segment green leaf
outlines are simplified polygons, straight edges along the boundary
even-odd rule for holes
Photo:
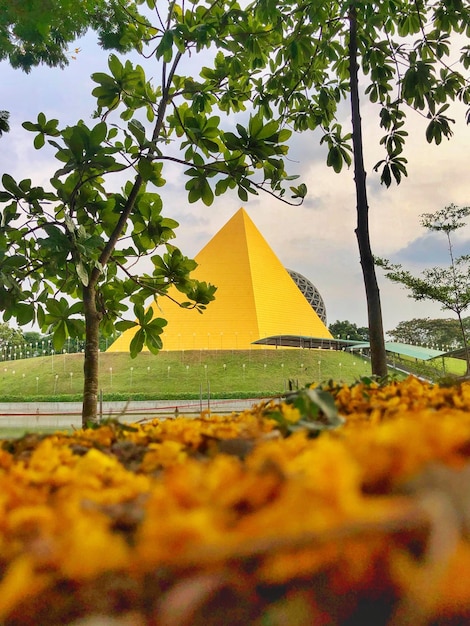
[[[83,303],[81,302],[76,302],[69,308],[68,313],[69,316],[77,314],[82,314],[83,312]]]
[[[33,144],[36,150],[37,149],[41,149],[45,144],[45,137],[43,133],[39,133],[34,139]]]
[[[290,189],[292,192],[292,198],[300,198],[304,199],[307,194],[307,186],[303,183],[296,187],[291,186]]]
[[[277,132],[279,124],[275,121],[270,121],[261,128],[256,134],[251,133],[259,139],[266,139],[271,137]]]
[[[122,320],[117,322],[116,321],[115,327],[118,331],[123,332],[131,328],[138,326],[138,324],[134,321]]]
[[[4,187],[8,191],[16,198],[22,198],[24,194],[14,179],[10,175],[5,173],[2,177],[2,182]]]
[[[38,129],[37,125],[32,123],[33,122],[26,121],[22,123],[22,127],[29,131],[37,131]]]
[[[173,34],[171,30],[166,30],[164,33],[156,50],[156,55],[157,59],[163,58],[164,62],[168,64],[171,60],[173,55],[172,49],[173,43]]]
[[[60,321],[55,325],[53,333],[53,342],[54,350],[57,352],[61,350],[65,343],[67,334],[66,333],[66,327],[64,321]]]
[[[131,358],[135,358],[142,350],[144,346],[145,340],[145,335],[144,331],[141,327],[136,333],[132,339],[129,346],[130,354]]]
[[[150,181],[153,176],[153,171],[152,164],[147,158],[143,158],[139,160],[137,168],[140,175],[145,182]]]
[[[14,198],[14,194],[13,196],[11,193],[3,191],[0,191],[0,202],[4,203],[7,202],[8,202]]]
[[[146,139],[145,130],[144,126],[137,120],[133,119],[128,123],[128,130],[133,134],[137,141],[140,147],[142,146]]]
[[[248,201],[248,194],[245,188],[239,185],[238,188],[238,195],[240,199],[244,202]]]
[[[148,348],[153,354],[157,354],[162,348],[163,344],[160,336],[162,333],[164,328],[167,324],[166,320],[162,318],[156,318],[151,321],[145,327],[145,344]]]
[[[292,133],[293,132],[287,129],[283,129],[279,132],[277,140],[280,143],[284,143],[291,137]]]
[[[98,146],[103,143],[106,138],[107,134],[107,126],[105,122],[101,122],[95,126],[92,130],[90,134],[90,141],[94,146]]]
[[[123,66],[118,57],[114,54],[110,54],[108,61],[108,66],[114,77],[118,79],[122,78],[123,70]]]
[[[80,279],[81,283],[85,286],[88,286],[89,282],[89,277],[88,273],[86,269],[81,261],[80,260],[77,264],[77,274]]]
[[[45,313],[43,307],[39,305],[37,312],[37,320],[38,324],[41,329],[44,329],[46,325],[45,317]]]
[[[391,184],[391,172],[389,164],[385,164],[382,171],[381,176],[381,182],[386,185],[387,189]]]
[[[30,323],[34,321],[35,314],[34,307],[28,304],[23,303],[19,303],[14,306],[14,313],[16,317],[17,321],[19,325],[25,325]]]
[[[208,184],[206,180],[202,190],[201,198],[203,202],[206,206],[211,206],[214,200],[214,194],[209,184]]]
[[[333,168],[336,173],[340,173],[342,169],[343,161],[340,149],[336,144],[330,147],[327,158],[327,165]]]

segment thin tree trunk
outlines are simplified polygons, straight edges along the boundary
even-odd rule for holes
[[[387,375],[387,367],[381,307],[380,296],[376,275],[374,260],[370,244],[368,216],[368,207],[366,183],[366,176],[363,155],[362,122],[361,123],[358,83],[357,44],[357,17],[355,5],[351,3],[349,14],[350,31],[349,52],[350,82],[352,121],[352,133],[354,160],[354,175],[356,191],[357,211],[357,225],[356,232],[365,287],[368,313],[372,374],[382,377]]]
[[[84,389],[82,411],[82,423],[97,422],[97,412],[99,377],[99,328],[102,316],[96,306],[96,288],[103,268],[107,265],[121,235],[125,229],[125,225],[134,208],[138,195],[142,188],[143,180],[141,175],[137,174],[131,191],[124,207],[106,245],[101,252],[99,260],[101,267],[95,266],[91,272],[89,285],[83,287],[83,297],[85,321],[85,333],[86,337],[84,367]],[[164,70],[165,78],[163,92],[158,108],[157,117],[151,140],[156,143],[162,130],[165,115],[170,99],[170,86],[177,67],[182,57],[182,52],[177,52],[167,76]],[[146,158],[151,162],[155,155],[155,148],[150,148]]]
[[[84,361],[84,387],[82,411],[82,423],[84,427],[90,422],[97,422],[97,416],[98,388],[99,382],[99,328],[101,316],[96,307],[95,288],[89,285],[83,288],[83,297],[86,331],[86,335]]]
[[[466,364],[466,370],[465,377],[470,377],[470,352],[463,320],[461,316],[461,312],[457,310],[457,314],[462,335],[464,345]]]
[[[452,273],[454,285],[454,291],[458,296],[458,300],[462,302],[461,294],[459,290],[457,281],[455,263],[452,242],[449,230],[446,230],[446,234],[448,242],[448,246],[451,263]],[[470,374],[470,356],[468,343],[462,317],[461,316],[461,310],[456,311],[458,317],[459,323],[464,345],[465,352],[466,368],[465,376],[468,377]]]

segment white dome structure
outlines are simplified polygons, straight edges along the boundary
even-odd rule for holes
[[[311,306],[323,323],[327,326],[327,320],[326,309],[323,298],[316,287],[303,275],[295,271],[285,268]]]

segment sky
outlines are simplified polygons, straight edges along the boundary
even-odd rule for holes
[[[171,165],[163,172],[168,184],[159,190],[164,202],[163,214],[180,222],[175,243],[186,255],[193,257],[242,205],[285,267],[301,273],[317,287],[326,305],[328,324],[341,320],[348,320],[360,326],[367,326],[367,310],[357,242],[354,231],[356,222],[356,202],[352,167],[337,174],[326,165],[326,150],[316,132],[292,135],[287,164],[288,174],[299,174],[298,182],[307,184],[308,194],[302,206],[292,208],[268,195],[250,196],[247,202],[241,202],[235,192],[216,198],[212,206],[188,202],[181,169]],[[362,115],[372,251],[377,256],[389,259],[418,275],[424,267],[449,264],[446,243],[442,235],[427,233],[420,224],[420,214],[434,212],[452,203],[462,206],[470,206],[470,128],[464,121],[465,109],[457,104],[450,115],[457,120],[451,141],[445,139],[439,147],[425,141],[423,120],[411,111],[408,116],[408,139],[405,156],[408,160],[408,175],[399,186],[383,187],[372,166],[384,156],[379,145],[378,108],[362,98]],[[22,121],[35,121],[40,110],[49,118],[58,118],[62,127],[82,119],[89,124],[97,123],[90,118],[96,104],[90,94],[95,85],[89,76],[94,72],[106,71],[108,54],[97,46],[92,33],[77,41],[80,51],[65,69],[40,67],[27,74],[13,69],[5,62],[0,63],[1,108],[10,111],[11,131],[0,139],[0,176],[7,172],[15,178],[31,178],[34,184],[46,186],[57,166],[51,150],[36,151],[31,143],[34,135],[21,128]],[[452,317],[453,313],[442,311],[438,303],[413,301],[403,288],[388,281],[377,268],[385,332],[394,329],[401,321],[426,317]],[[470,253],[470,224],[456,233],[455,242],[457,254]],[[342,123],[350,125],[350,114],[345,107]],[[234,122],[222,119],[223,124]]]

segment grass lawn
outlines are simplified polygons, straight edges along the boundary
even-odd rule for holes
[[[145,351],[132,360],[128,353],[101,353],[100,358],[100,386],[106,399],[157,399],[198,397],[202,393],[206,396],[209,390],[212,397],[257,397],[282,394],[291,387],[302,387],[309,383],[327,381],[331,379],[351,383],[370,373],[370,362],[359,355],[327,350],[285,349],[255,349],[247,351],[195,351],[161,352],[157,356]],[[25,400],[29,399],[80,400],[83,384],[83,354],[63,354],[59,355],[4,362],[0,364],[0,400]]]

